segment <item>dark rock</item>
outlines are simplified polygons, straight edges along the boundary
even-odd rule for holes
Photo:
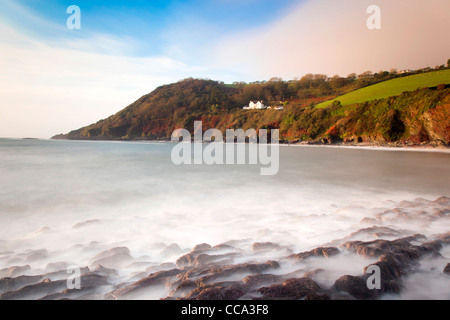
[[[305,300],[316,300],[318,301],[331,300],[330,296],[327,294],[308,294],[307,296],[306,294]]]
[[[197,286],[194,281],[187,279],[176,283],[175,289],[171,291],[169,296],[172,297],[184,296],[188,294],[198,287]]]
[[[216,284],[211,286],[198,288],[192,291],[187,295],[185,299],[188,300],[237,300],[245,294],[241,287],[241,285],[233,283],[228,287],[220,284]]]
[[[43,279],[43,276],[39,275],[37,276],[21,276],[14,278],[4,278],[0,279],[0,293],[6,293],[4,292],[14,291],[23,287],[37,283]]]
[[[443,272],[450,275],[450,263],[448,263],[444,269]]]
[[[378,238],[389,237],[398,237],[402,235],[402,232],[399,231],[388,227],[378,226],[373,226],[368,228],[364,228],[350,234],[351,235],[347,238],[356,238],[362,236],[370,236]]]
[[[224,263],[224,259],[229,259],[225,262],[231,263],[231,257],[235,255],[233,254],[215,255],[201,254],[197,256],[196,256],[192,264],[195,266],[202,266],[212,264],[214,264],[218,262]]]
[[[189,253],[184,255],[177,259],[176,262],[177,267],[180,268],[187,267],[193,265],[194,262],[196,257],[201,253],[198,252],[191,252]]]
[[[85,299],[93,300],[94,299],[99,299],[102,297],[100,296],[95,297],[95,293],[99,291],[101,287],[110,285],[109,284],[106,276],[101,275],[94,273],[89,273],[81,276],[80,283],[81,284],[80,289],[70,289],[66,288],[65,290],[44,296],[39,300],[45,300],[78,299],[78,300]]]
[[[149,276],[123,288],[119,289],[107,294],[105,297],[107,299],[117,299],[125,297],[137,292],[141,290],[144,290],[149,287],[159,285],[168,285],[172,277],[176,276],[182,272],[181,270],[177,269],[174,269],[166,271],[162,271],[149,275]]]
[[[30,299],[38,299],[47,295],[51,294],[67,289],[67,281],[65,280],[52,281],[49,279],[45,279],[38,283],[26,286],[21,288],[14,291],[9,291],[4,293],[0,296],[0,300],[7,300]]]
[[[192,252],[198,252],[210,250],[212,248],[209,244],[203,243],[198,245],[193,248]]]
[[[330,289],[331,291],[340,292],[346,292],[355,298],[361,300],[374,299],[378,296],[375,290],[369,290],[367,286],[367,282],[363,278],[349,275],[344,275],[335,281],[334,285]]]
[[[281,268],[280,267],[279,263],[275,261],[268,261],[264,263],[258,264],[247,263],[235,265],[217,266],[206,267],[205,269],[195,270],[188,273],[190,277],[195,275],[196,276],[201,276],[196,282],[197,286],[203,286],[207,284],[211,283],[218,279],[221,279],[233,276],[237,274],[260,274],[269,270]]]
[[[414,236],[390,241],[381,239],[367,242],[355,241],[348,242],[342,245],[342,247],[364,257],[379,257],[385,254],[393,256],[403,264],[408,264],[422,256],[423,248],[422,250],[419,246],[411,245],[409,241],[417,240],[420,236],[416,235]]]
[[[126,254],[130,255],[130,250],[126,247],[117,247],[107,250],[106,250],[96,255],[93,259],[93,260],[97,260],[107,258],[113,256],[117,254]]]
[[[98,265],[93,271],[94,274],[103,275],[109,277],[113,276],[117,276],[118,274],[118,273],[115,269],[109,268],[107,268],[101,265]]]
[[[212,247],[208,244],[201,244],[196,246],[195,246],[191,252],[186,254],[182,256],[176,260],[176,264],[178,268],[188,267],[194,265],[195,260],[197,256],[204,253],[204,252],[212,249]]]
[[[19,275],[22,275],[30,270],[32,270],[31,269],[30,265],[26,265],[22,266],[14,266],[7,268],[1,269],[0,272],[0,278],[9,277],[15,277]]]
[[[221,244],[214,246],[213,249],[220,250],[225,250],[232,251],[236,250],[236,248],[230,245],[226,244]]]
[[[279,250],[280,248],[281,247],[277,244],[270,242],[254,242],[252,246],[252,251],[256,252],[261,251],[275,250]]]
[[[262,294],[262,300],[291,300],[302,299],[308,295],[319,294],[323,293],[323,291],[316,282],[309,278],[299,278],[297,279],[289,279],[281,284],[277,284],[266,287],[261,288],[257,291]]]
[[[324,273],[322,272],[326,272],[324,271],[326,270],[318,268],[320,269],[318,269],[304,273],[303,277],[308,278],[313,278],[319,274]]]
[[[93,258],[92,266],[96,266],[101,265],[110,268],[115,268],[113,269],[121,268],[133,262],[134,260],[130,253],[129,249],[125,247],[117,247],[119,248],[114,248],[100,253]]]
[[[279,282],[282,277],[277,275],[269,274],[257,274],[255,275],[251,275],[246,277],[242,280],[245,285],[249,288],[253,289],[274,284],[278,282]]]
[[[338,254],[341,252],[335,247],[320,247],[313,250],[296,254],[290,256],[287,258],[293,259],[297,261],[302,261],[305,259],[312,257],[323,257],[327,258]]]
[[[420,246],[422,251],[426,253],[437,253],[442,249],[442,245],[440,240],[433,240],[435,241],[431,241],[424,243]]]

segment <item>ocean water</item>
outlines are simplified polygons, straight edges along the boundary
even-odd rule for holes
[[[442,196],[450,196],[450,153],[324,147],[280,146],[280,172],[273,176],[260,176],[260,165],[174,165],[171,160],[172,143],[23,140],[0,139],[0,269],[18,265],[30,264],[32,270],[44,270],[49,264],[61,262],[88,267],[96,253],[115,247],[126,246],[138,261],[156,265],[165,262],[173,262],[181,255],[160,248],[174,243],[185,253],[201,242],[215,245],[234,240],[245,240],[249,243],[270,241],[286,246],[294,252],[311,249],[347,235],[359,229],[361,220],[397,206],[403,201],[412,201],[418,198],[433,200]],[[389,226],[409,230],[429,236],[450,231],[450,225],[447,218],[446,223],[390,222]],[[136,264],[117,270],[125,277],[141,270]],[[41,259],[27,260],[26,254],[38,250],[46,250]],[[352,270],[352,262],[346,261],[340,268]]]

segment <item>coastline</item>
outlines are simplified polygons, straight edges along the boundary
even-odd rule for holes
[[[439,141],[434,141],[427,143],[419,144],[401,143],[397,142],[389,143],[375,143],[371,142],[353,143],[347,143],[343,142],[337,143],[325,143],[321,141],[292,141],[294,142],[286,141],[280,141],[279,146],[302,147],[323,147],[336,148],[359,149],[369,150],[390,151],[404,151],[427,152],[450,153],[450,146],[448,146]],[[170,141],[170,139],[94,139],[71,139],[51,138],[49,139],[39,139],[37,140],[64,141],[86,141],[109,142],[131,142],[164,143],[179,143]],[[206,141],[205,141],[202,143],[211,143]]]

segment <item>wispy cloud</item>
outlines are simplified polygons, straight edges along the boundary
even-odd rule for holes
[[[450,2],[446,0],[432,0],[425,2],[418,0],[342,0],[338,1],[320,0],[310,0],[300,5],[288,15],[265,26],[246,32],[237,33],[218,42],[211,52],[211,64],[221,64],[225,69],[240,70],[242,78],[256,80],[273,76],[281,76],[288,79],[308,73],[319,73],[347,75],[352,72],[362,72],[370,69],[375,72],[392,68],[415,68],[444,63],[449,58],[450,46],[448,39]],[[377,3],[382,9],[382,30],[369,30],[366,26],[366,20],[369,16],[366,12],[367,6]]]
[[[114,113],[155,88],[156,86],[176,81],[183,77],[198,73],[197,69],[182,62],[163,56],[156,56],[143,58],[81,51],[82,46],[53,47],[29,37],[6,25],[0,25],[1,30],[8,30],[7,34],[3,33],[0,39],[2,43],[0,53],[0,136],[37,136],[42,138],[49,137],[56,133],[63,132],[89,124]],[[114,47],[117,43],[113,41],[110,45]]]

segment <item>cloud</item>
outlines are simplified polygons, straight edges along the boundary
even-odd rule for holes
[[[447,61],[450,50],[450,43],[448,39],[450,2],[446,0],[432,0],[425,2],[418,0],[341,0],[337,1],[323,0],[311,0],[301,4],[286,16],[263,27],[233,35],[217,42],[211,50],[211,64],[234,70],[241,70],[241,76],[246,79],[260,80],[278,76],[288,79],[308,73],[340,74],[344,76],[352,72],[388,70],[392,68],[417,68],[442,64]],[[368,5],[376,4],[381,7],[382,30],[369,30],[366,26],[366,21],[369,16],[366,12]]]
[[[0,28],[6,31],[1,34],[0,67],[0,136],[17,137],[29,136],[47,138],[57,133],[64,132],[95,122],[120,110],[159,85],[176,81],[183,77],[198,73],[197,69],[165,56],[142,57],[132,57],[88,52],[70,47],[56,47],[43,43],[23,34],[10,26],[0,23]],[[103,41],[113,46],[117,45],[117,39],[108,40],[105,36],[101,36]],[[90,41],[94,46],[96,37],[91,40],[82,40],[81,48],[88,46]]]

